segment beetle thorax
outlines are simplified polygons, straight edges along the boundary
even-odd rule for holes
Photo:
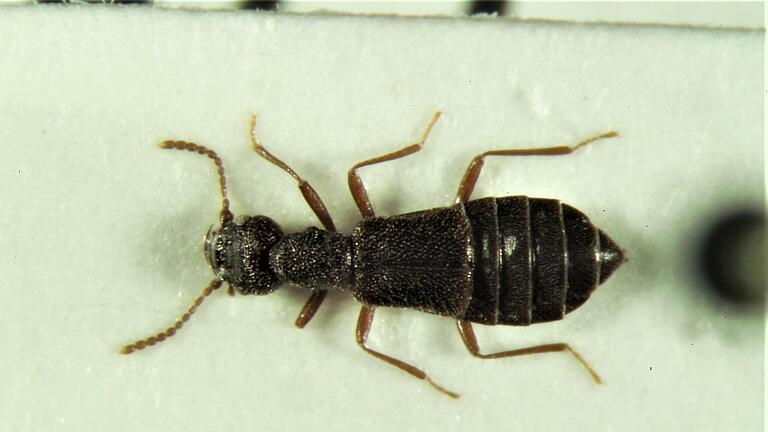
[[[345,289],[351,285],[352,275],[352,247],[350,238],[334,232],[325,231],[312,227],[301,232],[287,235],[280,239],[269,252],[269,266],[281,280],[313,291],[333,289]]]

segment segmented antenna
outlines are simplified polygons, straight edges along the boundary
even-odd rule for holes
[[[168,338],[174,336],[179,329],[187,322],[204,300],[208,296],[222,285],[223,281],[220,279],[214,279],[209,286],[204,289],[202,293],[189,308],[187,312],[178,319],[173,326],[168,327],[165,331],[161,332],[154,336],[137,341],[122,348],[120,354],[129,354],[164,341]]]
[[[222,160],[219,157],[216,152],[204,146],[184,141],[164,141],[159,146],[164,149],[171,149],[184,150],[208,156],[213,160],[216,166],[219,177],[219,181],[222,198],[222,207],[220,215],[221,224],[223,225],[233,220],[233,215],[229,209],[229,202],[227,195],[226,179]]]

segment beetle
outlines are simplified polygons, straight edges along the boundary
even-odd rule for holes
[[[215,277],[184,315],[165,331],[123,347],[121,353],[127,354],[161,342],[176,333],[211,293],[227,282],[230,293],[266,295],[285,282],[312,292],[294,324],[303,329],[319,309],[329,290],[349,290],[362,305],[356,328],[356,341],[365,352],[427,382],[444,394],[456,398],[460,396],[436,383],[421,369],[368,347],[367,342],[376,307],[405,307],[456,319],[459,333],[471,355],[485,359],[564,351],[569,351],[599,385],[600,377],[568,343],[554,343],[482,355],[472,324],[524,326],[558,320],[582,305],[598,285],[603,283],[626,260],[624,251],[580,211],[557,200],[516,196],[469,200],[487,156],[566,155],[596,140],[619,136],[615,130],[594,136],[571,146],[486,151],[474,157],[467,168],[452,206],[387,217],[376,216],[358,172],[360,168],[405,157],[420,151],[442,112],[435,112],[417,143],[355,164],[348,172],[349,189],[363,218],[348,236],[338,233],[326,206],[310,184],[258,142],[255,115],[251,118],[250,133],[254,151],[295,179],[304,198],[325,229],[311,227],[297,233],[285,234],[276,222],[265,216],[247,216],[235,219],[230,210],[224,168],[221,158],[207,147],[183,141],[164,141],[159,147],[196,152],[211,158],[216,165],[222,199],[219,229],[209,228],[202,249]]]

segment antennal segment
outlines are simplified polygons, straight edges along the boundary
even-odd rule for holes
[[[204,146],[184,141],[164,141],[159,146],[164,149],[171,149],[184,150],[200,154],[205,155],[213,160],[216,166],[219,177],[219,181],[222,198],[222,207],[220,215],[221,225],[231,222],[234,218],[229,208],[229,201],[227,195],[227,190],[225,172],[222,161],[216,152]]]
[[[154,336],[141,340],[137,341],[122,348],[120,354],[129,354],[135,351],[143,349],[161,342],[174,335],[187,322],[204,300],[208,296],[222,285],[223,281],[220,279],[214,279],[209,286],[204,289],[202,293],[189,308],[188,311],[177,320],[174,325],[169,327],[164,331]]]

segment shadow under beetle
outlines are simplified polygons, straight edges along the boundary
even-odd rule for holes
[[[598,139],[618,136],[614,131],[594,136],[572,146],[487,151],[474,157],[464,174],[453,206],[388,217],[376,217],[358,172],[360,168],[408,156],[420,150],[441,113],[436,112],[417,144],[355,164],[348,172],[349,189],[363,217],[349,236],[337,233],[329,212],[311,185],[259,143],[255,133],[256,117],[251,119],[251,139],[256,153],[294,177],[304,198],[325,229],[312,228],[286,235],[274,221],[264,216],[246,216],[235,220],[229,208],[224,167],[217,153],[203,146],[181,141],[164,141],[161,148],[193,151],[211,158],[217,167],[222,198],[219,229],[210,228],[205,238],[204,253],[216,276],[183,316],[172,326],[157,335],[126,346],[120,352],[128,354],[167,339],[178,331],[207,296],[227,282],[230,294],[271,294],[283,281],[313,292],[294,323],[302,329],[317,312],[329,289],[348,290],[362,305],[356,329],[357,344],[366,352],[432,385],[441,392],[456,399],[459,395],[440,386],[419,368],[370,348],[366,345],[376,306],[405,307],[457,319],[458,331],[471,354],[484,359],[563,351],[569,351],[599,385],[601,379],[585,360],[565,342],[482,355],[471,323],[521,326],[560,319],[581,305],[625,260],[624,252],[605,233],[593,226],[585,214],[557,200],[517,196],[469,200],[487,156],[564,155]]]

